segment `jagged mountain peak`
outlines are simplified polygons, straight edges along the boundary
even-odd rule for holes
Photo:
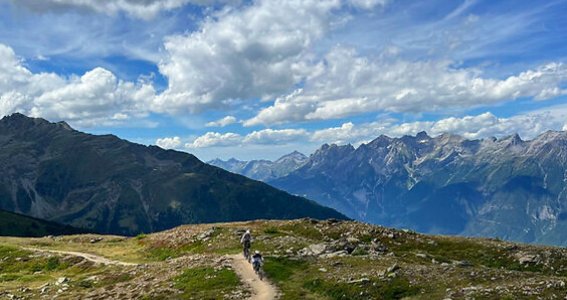
[[[370,142],[366,144],[362,144],[361,146],[367,146],[370,148],[380,148],[387,147],[391,142],[392,140],[393,139],[383,134],[378,137]]]
[[[10,126],[15,127],[15,126],[23,128],[26,127],[36,127],[39,125],[55,125],[42,118],[32,118],[20,113],[13,113],[13,114],[5,116],[0,120],[0,124],[6,126]]]
[[[62,129],[68,131],[75,131],[67,122],[63,121],[58,122],[54,123],[42,118],[29,117],[23,114],[19,113],[14,113],[0,119],[0,126],[6,129],[11,130],[32,130],[37,132],[40,131],[60,130]]]
[[[518,133],[517,133],[498,139],[498,142],[510,145],[518,145],[523,143],[524,142],[521,138]]]
[[[303,162],[308,159],[308,157],[302,153],[295,151],[291,152],[291,153],[284,155],[276,160],[275,163],[285,163],[283,162],[290,161]]]
[[[350,143],[345,145],[329,144],[325,143],[317,150],[316,150],[314,154],[319,153],[334,152],[332,153],[341,152],[351,152],[355,150],[354,146]]]
[[[422,131],[416,134],[416,138],[419,140],[427,139],[431,139],[432,138],[428,135],[426,131]]]

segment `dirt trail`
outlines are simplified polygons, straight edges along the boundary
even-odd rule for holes
[[[101,264],[110,265],[131,266],[135,266],[138,264],[113,260],[100,256],[92,254],[80,252],[53,250],[33,248],[22,248],[30,251],[41,252],[45,252],[59,254],[69,255],[81,257],[92,262]]]
[[[228,257],[232,258],[232,264],[235,271],[244,283],[250,286],[252,290],[252,296],[248,299],[253,300],[271,300],[276,299],[277,291],[275,287],[266,280],[268,279],[260,280],[255,273],[251,264],[246,261],[242,255],[232,255]]]

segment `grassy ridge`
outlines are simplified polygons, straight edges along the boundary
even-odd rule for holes
[[[262,251],[265,257],[264,269],[268,279],[277,286],[282,300],[295,299],[321,299],[326,300],[367,299],[552,299],[567,294],[567,249],[517,244],[497,240],[423,235],[408,231],[400,231],[354,222],[302,220],[289,221],[266,221],[189,225],[158,233],[128,238],[112,236],[101,236],[95,247],[90,241],[97,235],[79,235],[56,238],[1,238],[0,257],[9,257],[0,263],[0,288],[13,290],[17,287],[37,288],[42,282],[51,281],[62,273],[72,279],[69,294],[78,297],[91,293],[112,297],[123,294],[134,298],[161,299],[244,299],[248,294],[245,286],[236,276],[225,254],[237,254],[242,250],[238,240],[245,229],[251,229],[254,238],[252,249]],[[114,259],[143,264],[128,270],[116,266],[100,268],[85,267],[67,257],[53,256],[41,256],[17,247],[27,247],[88,252]],[[102,270],[106,273],[96,283],[86,279]],[[308,251],[325,248],[317,254]]]

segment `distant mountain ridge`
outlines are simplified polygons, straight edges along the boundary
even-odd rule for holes
[[[290,195],[269,186],[203,163],[191,154],[131,143],[111,135],[96,136],[73,130],[66,122],[51,123],[43,119],[27,117],[19,113],[0,119],[0,209],[96,231],[102,233],[133,235],[143,232],[153,232],[189,223],[232,221],[256,219],[287,219],[303,217],[324,218],[346,218],[342,214],[303,198]]]
[[[303,196],[340,211],[352,218],[381,225],[412,229],[427,233],[454,234],[494,237],[517,241],[561,245],[567,245],[567,132],[548,131],[529,141],[522,140],[517,134],[502,138],[489,138],[477,140],[470,140],[457,135],[449,134],[431,137],[422,131],[416,135],[393,138],[383,135],[370,142],[356,148],[351,145],[324,145],[312,154],[302,166],[286,175],[265,182],[294,194]]]
[[[259,160],[243,161],[232,158],[226,161],[219,159],[211,160],[206,163],[219,167],[234,173],[240,174],[253,179],[264,181],[272,180],[286,175],[297,169],[303,165],[308,161],[308,157],[297,151],[285,155],[274,161],[266,160]]]

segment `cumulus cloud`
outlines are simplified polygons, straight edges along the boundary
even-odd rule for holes
[[[542,100],[566,94],[567,90],[560,88],[567,80],[567,67],[560,63],[552,63],[502,79],[485,78],[480,70],[473,68],[461,68],[454,66],[451,61],[414,61],[373,59],[358,55],[354,49],[336,47],[325,58],[324,69],[306,80],[304,87],[286,96],[277,98],[274,104],[262,110],[254,117],[244,122],[245,127],[262,124],[268,125],[293,121],[318,120],[341,118],[363,113],[384,111],[393,112],[422,112],[453,108],[461,109],[513,100],[524,97]]]
[[[205,19],[198,31],[186,34],[168,37],[165,42],[166,57],[159,67],[160,72],[168,78],[168,89],[156,99],[155,109],[160,111],[175,112],[183,111],[198,112],[206,109],[230,105],[234,100],[251,99],[269,99],[287,92],[320,67],[311,50],[316,41],[320,40],[336,23],[340,23],[343,18],[335,15],[336,11],[347,4],[370,8],[383,1],[346,1],[332,0],[282,1],[260,0],[240,10],[229,10],[214,18]]]
[[[235,133],[227,132],[229,133],[208,132],[205,134],[196,138],[192,141],[186,144],[186,147],[190,149],[200,148],[217,147],[252,145],[279,145],[306,139],[308,135],[307,131],[303,129],[282,129],[278,130],[270,129],[266,129],[258,131],[254,131],[244,136]]]
[[[186,144],[186,148],[196,148],[217,147],[221,147],[232,146],[240,144],[242,137],[241,135],[234,133],[223,133],[225,134],[214,132],[208,132],[203,135],[198,137],[191,142]]]
[[[220,119],[216,121],[209,122],[204,125],[207,127],[224,127],[233,124],[237,122],[237,119],[233,116],[227,116],[225,117]]]
[[[268,129],[258,131],[254,131],[250,133],[243,139],[243,143],[260,144],[283,144],[288,142],[295,141],[305,138],[307,135],[307,131],[303,129],[282,129],[280,130]]]
[[[153,18],[162,11],[169,11],[183,6],[188,4],[203,5],[208,5],[220,2],[229,2],[227,1],[203,0],[114,0],[110,1],[90,0],[44,0],[40,1],[34,0],[12,0],[15,4],[24,6],[36,11],[55,10],[64,10],[70,8],[75,8],[94,11],[94,12],[112,15],[122,12],[134,17],[148,20]]]
[[[155,144],[160,147],[164,149],[175,149],[181,146],[182,142],[180,137],[176,136],[174,137],[170,137],[160,138],[156,140]]]
[[[155,90],[151,84],[142,82],[136,83],[119,80],[112,72],[102,68],[96,68],[79,77],[75,75],[65,78],[52,73],[33,73],[26,68],[10,47],[0,44],[0,114],[5,115],[15,112],[21,112],[36,117],[65,120],[81,126],[110,125],[119,123],[132,118],[139,118],[146,115],[148,104],[155,95]]]

